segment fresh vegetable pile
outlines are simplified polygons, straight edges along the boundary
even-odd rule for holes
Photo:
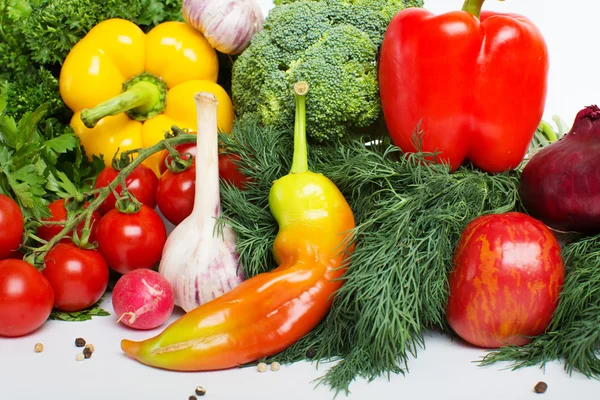
[[[368,380],[408,370],[409,361],[425,347],[424,332],[433,328],[490,351],[481,362],[513,361],[515,368],[564,359],[565,369],[598,378],[600,306],[600,178],[596,154],[600,141],[600,108],[584,107],[565,136],[541,120],[547,89],[548,53],[541,32],[525,17],[482,12],[483,0],[465,0],[463,10],[435,16],[421,8],[422,1],[283,0],[264,19],[256,2],[211,0],[106,2],[8,0],[0,9],[0,336],[17,337],[36,331],[47,319],[82,320],[110,314],[99,306],[103,296],[112,296],[114,320],[135,330],[161,327],[177,306],[186,313],[156,336],[137,342],[125,339],[120,344],[126,355],[147,365],[178,371],[206,371],[259,363],[259,369],[302,360],[338,360],[320,380],[337,392],[346,391],[357,376]],[[443,51],[450,62],[439,62]]]

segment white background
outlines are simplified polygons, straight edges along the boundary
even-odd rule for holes
[[[260,374],[253,368],[204,373],[177,373],[150,368],[132,361],[121,353],[119,343],[122,338],[144,339],[160,332],[161,328],[148,332],[133,331],[117,324],[113,315],[81,323],[51,321],[29,336],[13,339],[0,338],[0,400],[43,399],[70,400],[81,399],[186,400],[198,384],[207,389],[206,399],[332,399],[334,394],[323,387],[315,388],[314,380],[323,374],[328,365],[322,364],[317,371],[314,365],[303,363],[283,367],[280,371]],[[505,365],[480,367],[473,363],[486,353],[482,350],[432,334],[426,340],[427,350],[419,352],[418,358],[410,361],[410,373],[405,376],[391,376],[389,381],[383,378],[370,383],[359,380],[351,386],[351,399],[528,399],[548,400],[574,398],[579,400],[600,399],[600,382],[576,374],[569,378],[559,363],[550,363],[545,370],[533,367],[514,372],[502,369]],[[577,111],[584,106],[600,101],[600,81],[594,75],[600,67],[599,25],[600,5],[592,0],[551,1],[545,0],[508,0],[503,3],[487,0],[485,8],[526,14],[540,27],[547,41],[552,61],[545,119],[557,113],[570,125]],[[80,362],[74,361],[77,350],[73,343],[76,337],[83,337],[96,346],[96,352],[91,359]],[[461,1],[455,0],[426,1],[426,7],[437,13],[461,8]],[[536,395],[531,388],[541,379],[549,384],[548,391],[543,395]],[[36,341],[45,344],[45,351],[39,355],[32,351]],[[270,7],[270,1],[260,1],[265,11]],[[109,299],[103,305],[112,313]],[[175,313],[172,320],[182,314]]]

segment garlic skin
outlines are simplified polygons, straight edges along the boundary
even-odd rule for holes
[[[227,54],[239,54],[248,46],[253,36],[263,29],[264,17],[260,6],[256,0],[183,0],[182,13],[185,20],[188,24],[203,34],[209,43],[218,51]]]
[[[196,188],[193,211],[187,218],[174,228],[165,245],[158,271],[169,283],[173,290],[175,303],[187,312],[231,290],[243,281],[244,277],[238,264],[239,255],[235,252],[236,238],[234,233],[227,224],[221,229],[216,222],[221,212],[219,185],[218,158],[217,101],[212,93],[197,93],[194,97],[197,109],[197,151],[195,164],[196,172]]]

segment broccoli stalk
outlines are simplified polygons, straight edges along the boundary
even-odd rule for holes
[[[377,77],[377,53],[387,26],[396,13],[407,6],[422,6],[423,1],[377,0],[280,0],[266,18],[264,29],[255,36],[251,44],[238,58],[233,66],[232,87],[232,97],[237,113],[241,118],[254,117],[263,123],[279,127],[289,127],[294,125],[294,101],[288,95],[290,87],[297,81],[307,81],[311,87],[311,91],[307,96],[307,134],[313,141],[324,142],[347,136],[356,131],[373,125],[382,115]]]

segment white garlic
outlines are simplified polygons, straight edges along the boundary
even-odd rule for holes
[[[208,42],[217,50],[226,54],[237,54],[242,52],[249,44],[253,36],[263,29],[264,17],[260,6],[256,0],[183,0],[182,9],[183,16],[186,22],[204,35]]]
[[[175,304],[181,307],[187,312],[229,291],[243,281],[243,275],[238,264],[238,256],[235,250],[236,238],[229,226],[217,227],[217,219],[221,214],[218,162],[217,100],[212,93],[197,93],[195,97],[197,112],[197,151],[195,164],[196,172],[196,181],[194,207],[192,213],[173,230],[166,242],[159,267],[159,273],[165,277],[173,289]]]

